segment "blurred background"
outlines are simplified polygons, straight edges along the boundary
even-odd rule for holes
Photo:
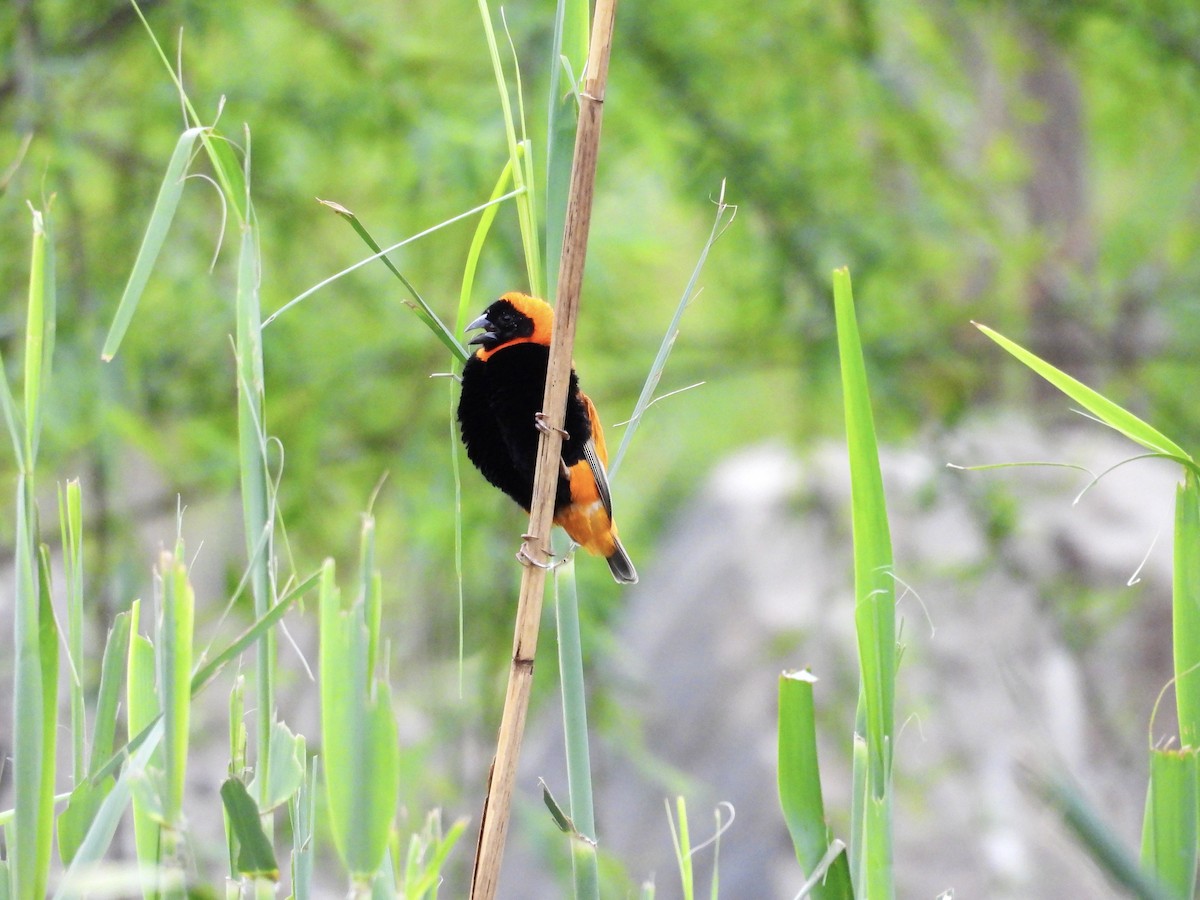
[[[837,450],[842,424],[830,282],[834,266],[851,268],[880,433],[896,483],[898,565],[927,606],[905,605],[902,718],[914,721],[897,756],[897,784],[914,802],[896,858],[912,896],[1059,896],[1089,865],[1018,783],[1018,762],[1055,760],[1073,768],[1132,842],[1138,834],[1148,712],[1169,671],[1170,471],[1102,487],[1112,506],[1070,506],[1086,477],[944,473],[943,465],[1059,458],[1100,468],[1134,453],[1082,420],[969,326],[985,321],[1144,416],[1186,448],[1200,440],[1200,301],[1200,10],[1189,0],[906,2],[778,0],[703,5],[663,0],[619,6],[576,363],[616,442],[709,231],[722,181],[738,215],[712,251],[659,391],[705,383],[653,407],[613,488],[624,540],[644,577],[637,589],[619,591],[599,561],[579,561],[597,734],[621,736],[597,773],[611,807],[600,828],[615,886],[656,874],[663,897],[673,890],[664,797],[686,790],[700,816],[736,793],[739,817],[724,844],[731,897],[783,896],[794,878],[770,772],[776,673],[811,662],[828,682],[829,766],[844,764],[854,712],[848,542]],[[210,629],[244,568],[237,490],[232,261],[216,191],[194,178],[120,356],[103,365],[98,354],[182,123],[177,94],[126,0],[9,0],[0,13],[0,351],[20,359],[32,202],[54,194],[59,294],[58,349],[43,446],[44,482],[81,477],[88,525],[86,572],[96,631],[149,587],[152,550],[173,541],[178,503],[198,585],[200,627]],[[448,355],[405,306],[394,278],[376,263],[333,283],[282,316],[264,332],[267,425],[285,449],[281,507],[294,566],[306,574],[328,555],[353,568],[361,513],[385,473],[375,506],[404,755],[406,828],[434,807],[476,816],[499,712],[519,573],[512,559],[525,523],[519,511],[472,470],[463,469],[465,659],[460,697],[451,408]],[[502,117],[475,3],[423,0],[142,0],[151,25],[172,53],[182,39],[182,73],[200,113],[249,145],[262,244],[265,313],[368,254],[358,236],[314,198],[346,205],[386,245],[485,201],[506,159]],[[446,320],[452,320],[474,221],[465,221],[398,251],[393,260]],[[535,147],[541,147],[553,1],[506,6]],[[482,257],[475,308],[525,283],[516,215],[505,207]],[[565,784],[557,756],[552,627],[539,666],[531,772]],[[566,865],[531,785],[509,877]],[[315,736],[309,679],[298,659],[279,704],[291,727]],[[741,747],[707,773],[693,749],[670,741],[701,725]],[[312,660],[310,609],[294,614],[297,650]],[[963,770],[973,773],[947,795],[959,816],[946,816],[936,787]],[[964,736],[968,720],[983,732],[951,752],[937,734]],[[558,896],[556,887],[513,884],[511,896]],[[0,678],[9,681],[7,636],[0,637]],[[744,677],[708,679],[727,660]],[[998,751],[996,733],[1031,733]],[[211,786],[224,774],[217,734]],[[1149,550],[1143,582],[1125,585]]]

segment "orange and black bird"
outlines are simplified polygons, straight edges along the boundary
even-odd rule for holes
[[[517,292],[508,292],[489,306],[480,317],[467,326],[467,332],[483,329],[468,342],[479,347],[464,366],[458,418],[468,457],[486,478],[528,511],[531,505],[543,404],[554,312],[545,301]],[[575,541],[590,552],[605,557],[617,583],[637,583],[637,572],[617,536],[606,472],[607,453],[601,425],[592,401],[579,388],[577,375],[572,368],[566,404],[562,455],[553,520]]]

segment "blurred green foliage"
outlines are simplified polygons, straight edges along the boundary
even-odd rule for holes
[[[1024,398],[1030,383],[997,358],[966,323],[974,317],[1027,337],[1047,301],[1080,328],[1100,386],[1187,443],[1200,438],[1200,416],[1186,388],[1197,381],[1200,129],[1200,22],[1190,2],[889,2],[786,0],[704,5],[665,0],[619,9],[577,364],[585,386],[614,430],[631,406],[702,243],[722,177],[740,215],[714,251],[661,390],[708,382],[653,409],[615,488],[624,532],[635,559],[650,558],[655,534],[724,452],[769,437],[801,444],[840,427],[829,272],[844,263],[853,269],[883,439],[945,424],[984,403]],[[119,498],[139,476],[127,461],[133,450],[167,481],[151,506],[236,490],[231,256],[216,191],[195,178],[120,356],[103,366],[98,352],[182,121],[175,92],[125,0],[16,0],[0,13],[0,269],[5,290],[0,341],[16,341],[28,254],[27,199],[55,193],[59,241],[59,348],[43,455],[66,476],[82,474],[89,509],[102,511],[99,573],[111,607],[127,605],[145,562],[121,569],[131,545]],[[264,309],[268,312],[367,253],[356,235],[314,197],[342,202],[383,242],[408,236],[485,200],[505,160],[502,122],[474,2],[145,0],[150,23],[171,48],[182,42],[182,74],[203,116],[220,115],[226,134],[251,130],[253,185],[262,236]],[[448,370],[447,354],[403,305],[397,284],[381,265],[370,265],[315,294],[265,331],[268,426],[286,448],[282,514],[299,559],[352,555],[359,513],[384,471],[389,476],[375,508],[383,566],[405,641],[452,648],[456,633],[449,419],[457,388],[428,375]],[[509,622],[520,514],[470,470],[463,471],[469,646]],[[466,221],[396,253],[396,264],[449,320],[474,223]],[[543,114],[553,2],[506,7],[535,132]],[[479,305],[524,281],[515,214],[503,209],[481,264]],[[1083,193],[1077,205],[1037,212],[1044,179],[1056,173]],[[1037,74],[1054,66],[1081,116],[1075,130]],[[614,597],[602,566],[583,566],[586,595]],[[1046,156],[1037,128],[1062,121],[1064,142]],[[1047,269],[1063,287],[1046,300],[1036,288]]]

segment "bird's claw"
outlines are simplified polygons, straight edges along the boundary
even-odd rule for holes
[[[522,544],[516,554],[516,558],[522,565],[535,567],[548,571],[554,570],[566,560],[562,559],[554,560],[554,555],[548,552],[544,554],[552,561],[546,562],[539,562],[529,555],[528,549],[531,541],[535,540],[536,536],[528,533],[522,535]]]
[[[570,435],[565,429],[552,426],[548,423],[549,416],[544,412],[539,411],[534,414],[535,422],[535,428],[540,432],[548,435],[553,432],[557,433],[565,441],[570,440]]]

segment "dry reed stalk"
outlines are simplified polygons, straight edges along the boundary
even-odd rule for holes
[[[471,900],[492,900],[497,889],[522,738],[529,701],[549,555],[548,550],[559,467],[566,400],[589,229],[616,0],[596,0],[586,71],[580,94],[580,107],[565,225],[543,409],[548,412],[549,431],[541,436],[533,491],[526,549],[534,564],[525,566],[517,608],[513,655],[497,744],[483,809],[471,890]]]

